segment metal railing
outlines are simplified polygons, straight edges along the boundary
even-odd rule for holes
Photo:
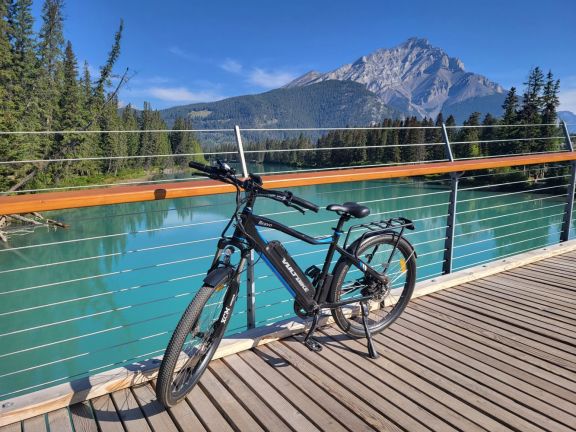
[[[96,373],[120,365],[129,365],[161,355],[177,319],[200,285],[211,258],[211,250],[234,205],[229,195],[211,196],[69,210],[51,215],[73,225],[69,230],[50,231],[38,227],[34,234],[10,238],[13,244],[0,250],[0,400]],[[323,206],[333,202],[356,201],[372,207],[371,221],[401,215],[413,219],[418,229],[406,235],[419,252],[418,281],[425,280],[504,257],[574,238],[573,213],[576,164],[569,158],[573,150],[571,136],[564,124],[565,162],[546,167],[518,166],[505,172],[476,172],[431,178],[362,181],[333,185],[300,187],[295,193]],[[254,257],[255,265],[245,276],[240,298],[229,329],[231,334],[293,317],[292,299],[267,268]],[[284,219],[293,227],[315,235],[328,234],[336,219],[331,212],[294,218],[298,213],[272,203],[262,203],[259,214]],[[281,240],[302,267],[321,263],[325,249],[312,247],[280,235]],[[247,175],[250,163],[245,156],[252,154],[242,143],[242,128],[227,131],[235,136],[238,151],[223,154],[237,156],[242,174]],[[442,126],[445,142],[420,145],[444,145],[446,160],[455,161],[452,146],[478,142],[449,142],[448,127]],[[529,189],[510,190],[527,184],[532,185]],[[1,163],[32,163],[28,161],[2,161]],[[174,180],[153,180],[136,183],[165,182]],[[373,163],[384,170],[389,164]],[[278,171],[284,175],[295,170],[287,169]],[[512,177],[516,174],[527,175],[520,180]],[[254,134],[260,130],[246,129]]]

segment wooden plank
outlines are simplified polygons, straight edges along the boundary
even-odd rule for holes
[[[318,353],[311,352],[299,341],[292,339],[285,342],[290,348],[302,355],[308,354],[311,361],[320,366],[326,374],[337,377],[347,383],[348,389],[360,396],[387,417],[407,430],[421,430],[448,431],[457,429],[440,417],[422,407],[405,396],[387,382],[377,380],[353,363],[344,361],[332,350],[324,349]],[[364,361],[368,361],[364,356]]]
[[[238,355],[257,373],[269,383],[273,384],[276,390],[280,393],[294,405],[318,427],[322,430],[346,432],[348,430],[339,422],[334,413],[326,412],[322,407],[324,400],[318,400],[318,403],[297,387],[292,383],[286,379],[276,370],[271,365],[266,363],[252,351],[246,351]]]
[[[195,412],[192,409],[186,401],[182,401],[182,402],[173,407],[169,410],[174,421],[177,425],[180,430],[184,432],[206,432],[206,429],[199,419]]]
[[[412,400],[416,402],[457,429],[469,431],[486,429],[491,431],[504,430],[502,426],[487,416],[483,415],[466,404],[451,396],[444,393],[440,395],[436,387],[408,372],[389,360],[383,355],[375,360],[369,360],[363,355],[366,349],[366,345],[330,327],[322,329],[322,333],[331,339],[323,344],[325,348],[333,351],[343,359],[339,361],[345,364],[354,364],[363,370],[362,374],[390,384],[394,388],[403,393]]]
[[[196,385],[186,398],[186,400],[199,417],[201,418],[207,430],[215,432],[232,432],[233,429],[224,417],[209,399],[199,385]]]
[[[444,381],[443,390],[451,393],[457,388],[462,392],[461,386],[465,387],[466,400],[473,401],[475,406],[492,415],[501,422],[511,427],[524,432],[534,431],[541,431],[540,427],[525,418],[532,416],[531,410],[513,402],[508,398],[497,392],[484,386],[481,382],[471,379],[457,370],[445,365],[443,361],[436,358],[435,353],[423,353],[418,350],[418,345],[410,343],[389,328],[385,335],[381,334],[375,335],[374,339],[381,352],[391,351],[402,354],[406,358],[410,357],[414,361],[431,369],[435,376],[441,376],[449,382],[448,387]]]
[[[190,181],[192,182],[166,183],[159,185],[121,186],[78,191],[58,192],[50,192],[39,195],[0,196],[0,206],[2,214],[15,214],[114,204],[229,193],[234,191],[232,186],[209,180]],[[497,168],[538,164],[576,160],[576,152],[558,152],[538,155],[510,156],[472,160],[459,160],[452,162],[440,162],[369,168],[358,168],[262,176],[266,188],[280,188],[384,179]]]
[[[420,338],[414,333],[415,325],[408,329],[402,326],[396,326],[395,331],[405,337],[405,341],[421,353],[443,365],[447,369],[449,368],[457,372],[458,376],[463,376],[472,381],[480,381],[488,394],[493,391],[500,395],[505,395],[497,402],[502,406],[520,415],[524,418],[549,430],[573,432],[571,425],[575,418],[549,404],[542,401],[527,393],[521,392],[522,388],[515,386],[520,386],[521,380],[515,380],[490,365],[485,364],[471,356],[466,355],[456,349],[457,344],[445,339],[438,343],[438,338]],[[430,336],[429,332],[423,329],[419,329],[420,333]],[[529,386],[534,390],[534,386]]]
[[[103,432],[125,432],[110,395],[105,395],[92,399],[90,402],[92,406],[93,413],[99,428]]]
[[[526,277],[533,278],[547,285],[549,284],[554,285],[562,289],[565,295],[576,299],[576,293],[575,289],[576,285],[576,281],[565,275],[554,271],[552,269],[541,267],[531,267],[526,266],[515,270],[512,274],[517,274]],[[568,273],[565,269],[564,273]]]
[[[170,432],[177,432],[178,430],[165,408],[157,401],[155,393],[151,386],[148,384],[133,387],[132,390],[140,407],[145,415],[146,419],[154,431],[161,432],[165,431]]]
[[[573,302],[574,300],[574,293],[569,286],[568,281],[552,277],[539,271],[518,268],[510,272],[509,276],[514,277],[518,279],[532,281],[539,284],[556,288],[556,291],[560,293],[565,297]]]
[[[240,430],[259,431],[264,431],[264,430],[234,396],[228,391],[224,385],[220,383],[208,368],[202,376],[202,385],[206,393],[228,420],[229,423]]]
[[[426,299],[428,305],[437,305],[441,311],[447,309],[454,312],[462,319],[473,323],[478,326],[492,331],[507,338],[508,342],[517,346],[522,343],[536,350],[528,349],[532,354],[542,356],[555,363],[571,370],[576,370],[576,356],[564,351],[565,345],[560,343],[550,344],[547,338],[535,333],[498,320],[476,312],[471,310],[464,312],[458,303],[444,297],[438,297],[432,296]]]
[[[151,431],[151,430],[137,402],[130,389],[123,389],[111,394],[111,396],[117,409],[118,415],[122,421],[125,429],[129,432],[138,432]]]
[[[496,321],[488,320],[482,320],[471,311],[463,315],[461,310],[450,303],[440,301],[439,299],[428,298],[425,303],[421,303],[412,305],[413,309],[421,310],[426,313],[432,311],[438,316],[445,316],[456,322],[462,323],[468,330],[477,332],[478,334],[490,336],[495,342],[504,344],[524,354],[526,359],[539,359],[544,360],[544,363],[540,362],[541,367],[548,365],[547,370],[561,375],[565,373],[573,374],[576,370],[576,365],[571,361],[563,357],[567,353],[555,349],[555,348],[543,345],[537,340],[525,335],[527,332],[515,333],[511,327],[504,325],[500,327]]]
[[[545,283],[532,280],[524,279],[521,277],[507,272],[482,280],[485,282],[489,282],[496,285],[500,285],[509,289],[513,289],[520,293],[524,293],[528,296],[537,296],[540,302],[545,294],[547,300],[554,304],[562,304],[572,308],[571,304],[576,304],[574,301],[564,296],[563,290],[553,286],[543,284]]]
[[[22,432],[22,426],[20,422],[16,422],[18,423],[12,423],[12,424],[1,427],[0,428],[0,432]]]
[[[384,416],[377,410],[360,398],[346,386],[343,382],[339,380],[339,376],[328,376],[317,366],[290,349],[284,343],[278,343],[265,347],[272,353],[284,359],[308,378],[322,388],[333,395],[344,404],[354,410],[361,418],[375,429],[379,431],[391,431],[398,432],[402,430],[389,419]]]
[[[542,336],[546,338],[546,343],[558,347],[566,347],[565,343],[569,343],[574,340],[574,336],[568,331],[545,322],[530,319],[518,313],[511,313],[504,308],[499,307],[495,304],[479,304],[478,299],[473,299],[460,295],[456,292],[451,292],[447,291],[441,294],[444,300],[456,303],[461,307],[466,309],[514,326],[520,329],[526,330]]]
[[[39,416],[24,420],[22,423],[23,428],[25,432],[43,432],[47,431],[46,418],[44,414]]]
[[[505,296],[492,294],[484,292],[474,283],[462,285],[458,290],[458,294],[461,298],[465,298],[484,307],[493,309],[499,311],[511,317],[520,316],[524,320],[530,323],[538,323],[538,325],[546,324],[552,329],[560,329],[565,334],[573,334],[576,329],[575,322],[568,317],[566,320],[558,319],[532,305],[526,305],[516,302],[507,300]]]
[[[70,412],[75,431],[76,432],[98,432],[98,428],[95,420],[92,411],[88,402],[82,402],[70,406]]]
[[[58,410],[51,412],[47,414],[48,427],[50,431],[67,432],[73,432],[73,428],[70,419],[69,412],[67,408],[63,408]]]
[[[221,360],[216,360],[211,363],[210,368],[214,375],[222,382],[238,401],[241,401],[243,405],[262,426],[263,428],[280,432],[289,432],[293,430],[272,410],[266,404],[261,397],[257,394],[237,375]]]
[[[274,386],[264,380],[257,374],[237,355],[223,358],[224,363],[230,367],[238,375],[252,388],[254,392],[262,396],[273,411],[293,428],[298,431],[315,431],[320,430],[309,420],[294,406],[279,393]]]
[[[330,413],[337,413],[336,419],[346,426],[352,431],[372,431],[375,430],[371,427],[347,405],[340,402],[339,398],[335,397],[332,393],[326,391],[314,381],[310,380],[307,376],[301,373],[286,361],[271,351],[266,347],[260,347],[252,352],[261,359],[261,360],[272,367],[287,380],[314,400],[322,402],[322,406]]]
[[[477,283],[472,282],[476,290],[498,298],[503,298],[522,305],[527,305],[561,319],[570,318],[571,322],[576,322],[576,318],[574,318],[574,307],[570,307],[559,300],[552,298],[547,292],[545,295],[545,302],[542,300],[544,295],[541,290],[538,292],[529,291],[523,287],[522,289],[500,283],[496,283],[491,281],[483,280]]]
[[[482,353],[482,357],[485,355],[490,357],[494,363],[503,363],[502,367],[507,369],[506,364],[521,372],[515,372],[521,374],[525,372],[529,373],[531,383],[538,386],[567,400],[571,400],[573,396],[573,388],[576,381],[576,375],[557,367],[537,357],[531,356],[516,350],[497,340],[491,332],[477,331],[471,326],[467,325],[459,320],[443,314],[431,313],[431,310],[410,308],[403,315],[403,319],[417,323],[438,333],[443,334],[464,346],[467,346]],[[555,370],[556,373],[549,371],[549,369]]]
[[[576,422],[576,417],[566,414],[576,412],[576,405],[546,391],[549,387],[546,383],[541,387],[534,386],[534,378],[529,374],[500,362],[496,362],[494,358],[483,354],[481,351],[467,347],[459,340],[455,340],[445,334],[440,334],[424,327],[425,322],[416,322],[406,319],[399,322],[395,329],[401,334],[408,335],[415,340],[419,340],[422,344],[451,358],[461,365],[459,369],[460,372],[467,371],[467,375],[474,379],[478,376],[477,371],[486,375],[480,379],[483,384],[509,396],[521,403],[530,407],[534,410],[557,419],[563,419],[564,425],[569,425],[572,421]]]

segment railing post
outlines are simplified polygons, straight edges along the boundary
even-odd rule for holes
[[[457,201],[459,180],[463,173],[459,172],[457,173],[450,173],[451,181],[451,190],[447,221],[446,237],[444,251],[443,274],[448,274],[452,272],[452,270],[455,229],[456,225]]]
[[[245,157],[242,140],[239,126],[235,124],[234,131],[235,129],[235,134],[238,150],[239,155],[241,163],[242,173],[245,178],[249,177],[248,176],[248,172]]]
[[[247,307],[246,311],[247,315],[247,328],[251,329],[255,328],[256,319],[255,314],[255,292],[254,263],[254,252],[252,249],[248,257],[247,268]]]
[[[574,147],[571,139],[568,127],[565,121],[562,121],[563,127],[566,143],[567,149],[570,151],[574,151]]]
[[[450,145],[449,138],[446,127],[445,123],[442,123],[442,131],[445,144],[445,151],[447,159],[451,162],[455,161],[454,160],[453,154]]]
[[[561,233],[560,242],[568,241],[570,236],[570,231],[572,227],[574,203],[574,197],[576,190],[576,161],[571,161],[571,177],[567,193],[567,197]],[[569,131],[566,122],[562,121],[567,147],[570,151],[574,151],[574,147],[572,143]]]

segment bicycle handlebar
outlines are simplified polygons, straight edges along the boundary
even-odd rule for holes
[[[285,204],[296,208],[303,212],[299,207],[307,209],[317,213],[320,207],[308,201],[293,195],[291,191],[283,191],[261,188],[261,180],[255,182],[250,178],[244,181],[238,180],[234,175],[234,170],[218,160],[220,167],[213,167],[195,162],[189,162],[189,167],[204,172],[211,178],[218,180],[226,180],[231,181],[243,189],[248,190],[254,190],[258,195],[267,196]]]

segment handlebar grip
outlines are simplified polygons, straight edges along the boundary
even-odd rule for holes
[[[203,164],[191,161],[188,165],[189,165],[190,168],[198,169],[197,170],[209,173],[212,169],[210,166],[207,166]]]
[[[317,213],[319,210],[319,206],[316,205],[310,202],[296,196],[292,196],[291,201],[293,203],[307,209]]]

